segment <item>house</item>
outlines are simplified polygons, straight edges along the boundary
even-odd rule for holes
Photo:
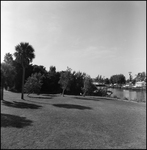
[[[146,86],[146,82],[144,81],[138,81],[137,83],[136,81],[135,87],[142,87]]]
[[[99,85],[99,83],[97,82],[91,82],[95,85]]]

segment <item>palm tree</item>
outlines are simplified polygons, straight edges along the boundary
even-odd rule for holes
[[[22,90],[21,99],[25,99],[23,97],[24,90],[24,86],[25,72],[25,68],[30,64],[28,63],[32,62],[33,58],[35,58],[34,50],[32,46],[30,45],[28,44],[30,43],[25,43],[21,42],[21,43],[15,46],[16,53],[15,51],[14,56],[16,57],[16,61],[21,64],[23,69],[22,80]]]

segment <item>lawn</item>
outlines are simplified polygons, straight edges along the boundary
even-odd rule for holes
[[[137,149],[146,148],[146,103],[136,103],[106,98],[94,97],[87,96],[85,97],[71,95],[73,96],[66,95],[63,97],[59,94],[54,95],[50,94],[35,95],[35,94],[30,95],[30,97],[24,96],[25,100],[21,100],[20,97],[21,97],[20,93],[14,93],[5,91],[4,96],[4,101],[1,101],[1,149],[107,149]]]

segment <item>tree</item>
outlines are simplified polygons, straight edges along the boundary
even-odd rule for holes
[[[12,66],[13,60],[12,54],[8,53],[6,53],[4,57],[4,62],[8,64],[11,64]]]
[[[33,65],[33,73],[39,73],[39,71],[42,75],[47,73],[47,72],[44,66],[40,65]]]
[[[101,76],[103,75],[99,75],[94,79],[96,83],[97,82],[102,83],[104,82],[104,77]]]
[[[145,72],[141,72],[139,73],[138,73],[135,79],[136,82],[140,81],[144,81],[146,77],[146,76]]]
[[[84,92],[82,90],[84,82],[84,78],[85,74],[80,72],[81,71],[77,72],[73,71],[73,73],[71,75],[72,81],[71,79],[71,84],[69,94],[75,95],[79,95]]]
[[[16,56],[16,61],[20,63],[23,69],[22,78],[22,90],[21,99],[24,99],[23,95],[24,93],[24,85],[25,73],[25,69],[29,64],[35,57],[34,50],[32,46],[30,45],[28,44],[30,43],[24,43],[22,42],[16,46],[15,47],[16,52],[14,54],[15,58]]]
[[[91,77],[88,75],[87,74],[84,80],[84,82],[83,93],[84,91],[83,96],[85,96],[87,94],[91,95],[92,94],[95,89],[96,91],[96,87],[93,85]]]
[[[4,86],[4,73],[2,69],[0,67],[1,76],[0,89],[0,96],[1,100],[3,100],[3,96],[4,90],[3,92]]]
[[[60,84],[62,89],[63,89],[62,93],[63,97],[64,95],[65,90],[69,90],[70,89],[71,77],[71,69],[67,67],[67,70],[62,72],[61,73],[60,79],[58,83]]]
[[[60,74],[56,72],[56,67],[54,66],[50,66],[50,69],[48,73],[47,74],[46,82],[45,85],[47,82],[47,88],[50,94],[51,93],[57,93],[59,85],[58,81],[59,81]]]
[[[36,74],[32,74],[27,80],[24,86],[24,92],[28,93],[28,95],[32,93],[36,93],[39,94],[40,92],[40,91],[42,84],[42,80],[44,76],[45,75],[41,75],[41,73],[34,73]]]
[[[110,80],[107,78],[104,80],[105,84],[110,84]]]
[[[8,86],[11,87],[14,85],[14,78],[16,74],[15,69],[12,65],[5,63],[1,63],[1,69],[0,67],[1,75],[1,85],[0,83],[1,91],[1,98],[3,101],[3,91],[4,87],[7,88]]]
[[[21,92],[22,82],[22,69],[23,71],[21,64],[17,62],[14,60],[13,64],[14,68],[15,66],[16,74],[14,78],[14,88],[10,90],[14,91]],[[29,77],[31,74],[28,76]],[[25,76],[26,78],[26,75]]]
[[[10,64],[5,63],[1,63],[1,68],[3,79],[3,85],[5,88],[10,87],[10,89],[13,85],[14,87],[14,78],[16,74],[15,68]]]
[[[121,84],[125,84],[126,83],[126,79],[124,75],[123,74],[119,74],[118,76],[118,80],[117,83],[121,85]]]
[[[110,77],[110,82],[113,84],[117,83],[118,84],[125,84],[126,83],[126,79],[124,75],[122,74],[118,74],[120,75],[114,75]]]
[[[10,72],[11,69],[11,71],[10,75],[12,72],[11,78],[13,76],[13,81],[11,80],[12,79],[8,77],[5,84],[6,89],[9,85],[9,90],[12,90],[12,84],[13,86],[13,90],[15,86],[15,79],[17,72],[16,68],[15,67],[15,61],[14,61],[11,53],[6,53],[4,57],[4,62],[3,66],[5,63],[5,70],[7,67],[7,72]],[[18,78],[17,79],[18,81]]]
[[[80,90],[81,88],[82,86],[83,88],[83,82],[86,75],[85,73],[81,73],[80,71],[75,74],[77,86],[79,89]],[[82,91],[80,91],[78,91],[80,92]]]
[[[50,66],[50,68],[49,72],[52,73],[56,73],[56,67],[54,66]]]

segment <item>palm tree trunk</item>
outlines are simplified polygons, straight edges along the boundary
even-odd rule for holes
[[[22,88],[21,99],[24,99],[24,85],[25,73],[25,67],[23,67],[22,82]]]

